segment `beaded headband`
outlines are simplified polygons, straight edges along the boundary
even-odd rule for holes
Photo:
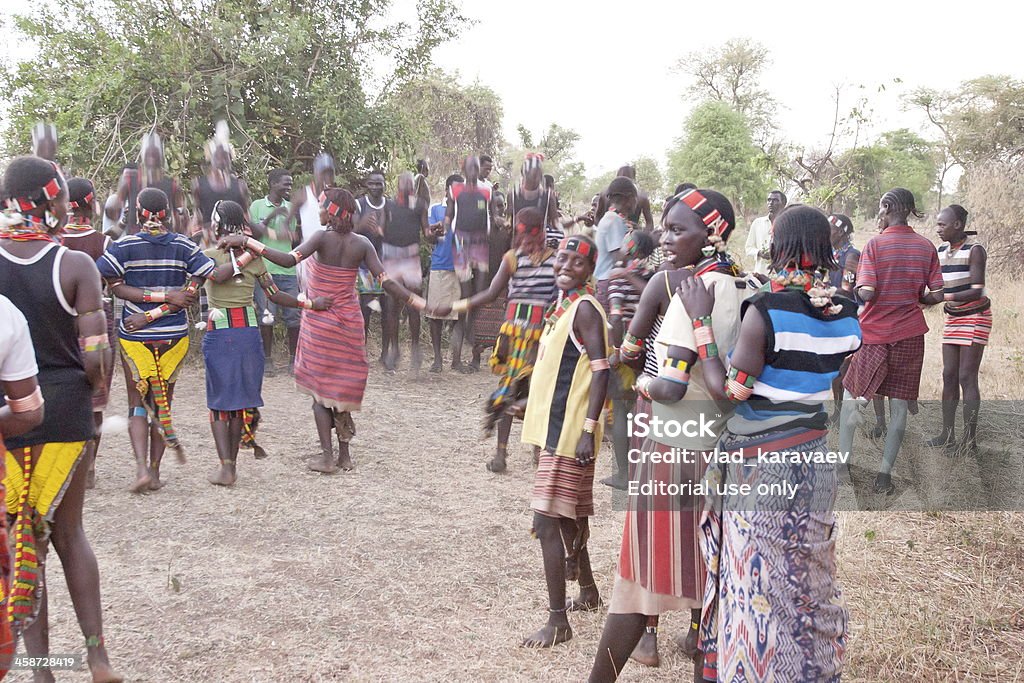
[[[578,253],[588,259],[592,264],[596,263],[596,251],[591,243],[585,241],[577,236],[563,238],[559,244],[559,250],[568,250]]]
[[[72,209],[83,208],[90,206],[94,198],[94,194],[91,190],[81,201],[70,201],[68,206]]]
[[[344,218],[348,216],[349,212],[344,210],[341,206],[328,199],[325,192],[321,192],[319,196],[320,205],[328,214],[332,216]]]
[[[36,208],[44,201],[52,200],[58,196],[61,188],[60,181],[60,171],[55,163],[50,162],[56,175],[47,183],[41,189],[41,198],[15,197],[8,200],[8,206],[13,209],[15,208],[21,211],[29,211]]]
[[[721,236],[731,228],[729,223],[716,208],[712,206],[705,196],[695,189],[689,189],[678,195],[680,201],[696,213],[702,220],[706,227],[716,235]]]
[[[138,211],[142,218],[147,221],[151,219],[162,220],[166,217],[167,213],[166,209],[154,212],[143,207],[139,206]]]

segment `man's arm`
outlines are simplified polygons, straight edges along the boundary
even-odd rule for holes
[[[69,251],[65,253],[60,274],[61,287],[70,306],[78,312],[76,323],[86,373],[94,390],[104,385],[106,376],[112,367],[112,354],[106,330],[106,317],[103,309],[101,280],[99,272],[93,260],[83,252]]]
[[[604,320],[600,314],[588,300],[580,303],[573,321],[573,331],[576,337],[582,341],[587,355],[591,363],[592,376],[588,400],[587,417],[588,423],[595,426],[599,419],[605,402],[610,371],[608,363],[608,353],[604,333]],[[593,462],[595,454],[595,436],[593,431],[587,431],[585,426],[576,450],[576,459],[578,464],[585,466]]]

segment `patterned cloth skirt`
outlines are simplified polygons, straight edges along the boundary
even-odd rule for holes
[[[798,462],[747,464],[760,453],[806,454],[828,452],[824,431],[795,429],[746,438],[726,432],[719,443],[720,452],[734,454],[743,462],[711,463],[704,479],[710,487],[710,512],[702,527],[701,545],[708,573],[701,627],[702,648],[705,653],[705,681],[839,681],[843,664],[848,616],[836,578],[835,548],[837,533],[833,508],[839,482],[835,465]],[[751,494],[723,495],[719,486],[750,484]],[[783,491],[782,482],[797,486],[794,496]]]
[[[499,376],[498,388],[491,394],[486,406],[485,432],[489,434],[497,420],[509,404],[527,397],[531,378],[544,323],[544,307],[535,305],[510,303],[507,308],[506,318],[501,325],[489,362],[492,373]]]
[[[991,310],[986,310],[979,313],[962,316],[945,315],[942,343],[961,346],[970,346],[974,344],[987,345],[993,325],[993,316]]]
[[[872,398],[877,395],[912,401],[918,400],[921,372],[922,372],[925,346],[924,334],[888,344],[864,344],[851,358],[849,368],[843,380],[843,386],[855,397]]]

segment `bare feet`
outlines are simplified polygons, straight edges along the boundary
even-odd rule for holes
[[[323,453],[319,457],[313,458],[308,461],[307,466],[310,470],[326,474],[335,474],[338,470],[338,466],[334,463],[333,453]]]
[[[539,648],[549,648],[560,643],[566,642],[572,638],[573,634],[571,628],[566,620],[563,624],[555,625],[550,623],[525,638],[522,643],[522,647]]]
[[[187,461],[185,451],[182,445],[178,444],[179,445],[172,447],[168,448],[175,453],[176,459],[179,464],[185,464]]]
[[[130,488],[130,492],[138,494],[149,490],[153,481],[149,468],[142,468],[137,473],[137,479]]]
[[[429,372],[434,373],[438,373],[438,374],[442,372],[442,365],[439,360],[435,360],[430,369]]]
[[[164,485],[160,476],[159,465],[155,466],[151,466],[149,470],[149,475],[150,479],[149,490],[154,491],[161,489]]]
[[[507,453],[506,449],[498,448],[495,455],[486,465],[487,470],[493,473],[504,473],[507,469]]]
[[[618,490],[627,490],[628,485],[628,481],[617,476],[610,476],[600,480],[601,485],[602,484]]]
[[[652,667],[660,667],[660,659],[657,647],[657,633],[646,629],[631,655],[632,659],[645,666]]]
[[[569,598],[566,602],[566,611],[595,611],[599,609],[602,603],[596,586],[592,585],[585,588],[581,586],[578,598]]]
[[[255,459],[264,459],[268,457],[268,455],[264,449],[259,445],[254,443],[252,446],[253,453]]]
[[[124,678],[118,674],[114,672],[107,659],[104,652],[102,656],[102,661],[94,661],[94,656],[89,654],[89,665],[93,683],[123,683]],[[95,658],[98,660],[99,656]]]
[[[699,653],[698,644],[699,630],[691,628],[684,633],[677,634],[675,638],[675,643],[683,654],[687,657],[691,659],[695,658]]]
[[[222,461],[221,465],[213,474],[208,477],[208,481],[212,484],[225,487],[233,486],[237,479],[236,463]]]
[[[345,442],[339,442],[339,454],[337,463],[337,467],[346,472],[354,469],[354,464],[349,451],[349,444]]]

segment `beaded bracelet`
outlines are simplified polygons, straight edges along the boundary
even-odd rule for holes
[[[643,349],[643,340],[638,338],[627,332],[624,336],[620,349],[620,356],[629,360],[636,360],[640,355]]]
[[[246,251],[236,259],[235,258],[238,268],[241,269],[245,267],[257,257],[250,251]]]
[[[606,370],[610,369],[610,364],[608,358],[602,358],[598,359],[592,360],[588,363],[592,372],[597,372],[602,370]]]
[[[81,351],[87,353],[105,350],[110,348],[109,339],[108,335],[104,333],[105,334],[82,337],[79,339],[79,343]]]
[[[702,360],[718,356],[718,351],[711,323],[711,316],[701,316],[692,321],[697,348],[698,356]]]
[[[583,431],[590,434],[594,433],[598,425],[598,420],[590,418],[585,418],[583,426]]]
[[[725,387],[726,396],[731,400],[737,402],[746,401],[753,393],[753,389],[756,379],[748,374],[734,367],[730,367]]]
[[[170,308],[167,304],[163,304],[155,309],[148,310],[144,312],[144,316],[147,322],[153,322],[158,319],[171,312]]]
[[[143,291],[143,303],[162,303],[166,301],[166,292],[162,291],[154,291],[147,289]]]
[[[686,386],[688,384],[690,376],[689,369],[689,363],[681,359],[667,358],[664,362],[659,375],[660,378],[679,384]]]
[[[451,309],[453,313],[459,314],[464,313],[468,311],[470,307],[469,300],[464,298],[458,300],[453,303]]]
[[[296,248],[289,252],[289,253],[295,260],[296,265],[302,261],[305,257],[299,249]]]

